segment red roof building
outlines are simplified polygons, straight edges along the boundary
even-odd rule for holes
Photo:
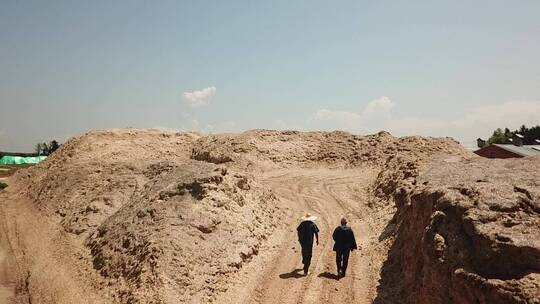
[[[492,144],[482,147],[481,149],[474,151],[474,153],[483,157],[490,158],[519,158],[529,156],[540,156],[540,145],[532,145],[518,146],[511,144]]]

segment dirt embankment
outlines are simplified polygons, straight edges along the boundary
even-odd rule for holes
[[[394,199],[398,210],[391,224],[396,228],[395,241],[389,251],[388,259],[383,266],[379,295],[375,303],[540,303],[540,180],[537,175],[540,168],[540,159],[532,158],[509,160],[491,160],[476,158],[467,160],[451,159],[434,161],[426,164],[398,160],[399,166],[388,164],[397,169],[383,171],[379,177],[379,195],[387,195]]]
[[[277,226],[277,221],[281,216],[276,207],[273,194],[263,189],[248,177],[211,164],[188,162],[178,166],[160,164],[151,167],[153,179],[147,183],[144,189],[131,197],[129,203],[100,225],[94,233],[85,241],[91,252],[94,269],[115,286],[119,291],[118,301],[130,303],[142,301],[160,303],[187,302],[197,303],[209,301],[218,293],[226,290],[227,275],[238,270],[256,254],[269,233]]]
[[[212,135],[199,138],[193,146],[192,158],[215,163],[228,163],[257,170],[293,167],[316,167],[349,168],[364,166],[370,166],[380,168],[385,164],[388,158],[398,155],[406,155],[423,158],[439,154],[449,154],[462,155],[467,153],[456,141],[449,138],[438,138],[413,136],[397,138],[384,131],[372,135],[360,136],[341,131],[327,132],[314,132],[254,130],[236,134]]]
[[[523,165],[509,161],[492,170],[488,162],[469,157],[473,157],[452,139],[413,137],[396,138],[385,132],[364,137],[342,132],[307,132],[256,130],[242,133],[204,136],[198,134],[126,129],[95,131],[70,140],[43,164],[19,172],[10,179],[11,186],[0,194],[0,214],[2,218],[1,248],[10,261],[10,275],[0,276],[0,283],[15,303],[100,303],[308,303],[319,302],[398,303],[405,299],[411,303],[452,303],[448,300],[488,303],[506,290],[522,303],[537,291],[537,244],[523,237],[523,230],[536,237],[538,232],[537,194],[538,178],[523,178],[521,170],[537,170],[537,160]],[[335,275],[330,232],[344,214],[357,232],[361,249],[351,257],[349,276],[340,281]],[[318,214],[322,242],[314,251],[312,275],[304,277],[297,274],[299,257],[295,229],[297,219],[306,212]],[[489,234],[501,225],[514,233]],[[507,256],[520,256],[519,262],[508,262]],[[505,207],[511,200],[518,202],[517,207]]]
[[[124,303],[143,302],[147,303],[206,302],[221,290],[228,274],[236,271],[256,253],[259,246],[274,228],[280,216],[271,192],[259,186],[252,177],[217,165],[191,160],[191,146],[198,134],[170,133],[151,130],[109,130],[92,132],[70,140],[46,162],[15,175],[13,185],[3,195],[11,204],[2,210],[10,227],[15,230],[9,238],[16,237],[23,252],[13,251],[17,264],[31,272],[36,272],[47,262],[53,270],[67,264],[74,269],[60,275],[67,281],[81,282],[94,297],[80,296],[92,304],[99,294],[101,301]],[[42,278],[30,275],[17,277],[21,298],[52,303],[71,303],[73,293],[80,295],[81,291],[59,291],[57,286],[48,286]],[[53,237],[42,239],[46,252],[29,253],[29,247],[38,247],[27,238],[34,223],[27,222],[33,217],[41,217],[48,225],[40,230]],[[63,240],[66,244],[53,243],[56,238]],[[44,289],[36,293],[34,285]],[[70,284],[75,289],[81,285]]]

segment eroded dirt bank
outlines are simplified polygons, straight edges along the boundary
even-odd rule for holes
[[[540,168],[540,158],[529,158],[513,160],[492,160],[476,158],[467,160],[453,159],[437,160],[422,169],[406,166],[393,170],[383,171],[379,177],[379,194],[395,200],[398,210],[391,223],[396,226],[395,241],[390,248],[387,261],[383,265],[381,283],[375,303],[540,303],[540,180],[537,175]],[[397,175],[407,177],[395,182]]]
[[[256,130],[238,134],[202,136],[198,134],[126,129],[95,131],[72,139],[43,164],[20,172],[9,180],[10,186],[0,194],[2,249],[9,261],[9,271],[0,271],[0,290],[14,303],[95,303],[336,303],[341,302],[368,303],[451,303],[458,300],[467,303],[489,303],[506,299],[501,290],[508,290],[517,303],[530,303],[538,289],[538,244],[522,238],[524,226],[532,237],[538,234],[538,200],[538,177],[522,178],[520,170],[538,170],[538,160],[527,160],[527,165],[507,161],[491,171],[492,164],[475,158],[454,141],[448,138],[394,137],[384,132],[366,136],[358,136],[343,132],[308,132]],[[344,214],[350,219],[361,248],[351,256],[350,275],[337,281],[330,234]],[[299,217],[308,212],[318,214],[322,242],[315,248],[311,274],[304,278],[299,271],[300,258],[295,229]],[[513,176],[508,199],[523,207],[494,210],[493,197],[473,195],[481,171],[485,193],[496,193],[507,176]],[[484,224],[488,227],[514,227],[512,235],[482,233]],[[522,260],[499,270],[495,263],[513,261],[516,254]],[[465,221],[477,212],[482,216]],[[503,219],[511,216],[513,225]]]

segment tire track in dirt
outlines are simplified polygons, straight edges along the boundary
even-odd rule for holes
[[[305,296],[305,291],[313,276],[303,277],[301,267],[302,269],[300,250],[296,235],[294,223],[287,237],[280,246],[282,249],[274,261],[274,266],[269,269],[264,273],[262,283],[258,286],[256,296],[251,300],[258,303],[302,303]],[[305,181],[294,176],[282,176],[276,179],[288,187],[283,188],[281,192],[276,192],[282,201],[293,207],[294,214],[302,214],[306,212],[310,212],[316,214],[320,214],[321,210],[318,205],[314,203],[317,197],[311,197],[305,193],[309,186]],[[312,261],[312,265],[317,265],[321,255],[317,254],[321,246],[324,246],[327,241],[321,238],[321,245],[315,246]],[[283,285],[286,280],[304,278],[301,284]],[[274,179],[268,181],[272,183]],[[294,216],[295,219],[300,216]],[[328,227],[319,227],[325,229]],[[311,270],[313,273],[313,266]]]
[[[333,299],[335,303],[346,301],[351,302],[370,303],[375,294],[374,283],[376,280],[379,269],[372,268],[371,258],[375,254],[372,250],[370,243],[379,233],[370,221],[372,220],[373,210],[367,206],[368,192],[365,186],[363,189],[360,198],[363,201],[358,202],[358,196],[352,195],[356,192],[351,186],[352,182],[330,183],[325,186],[326,193],[330,196],[345,210],[344,215],[346,215],[352,227],[354,228],[359,250],[351,254],[350,263],[353,267],[350,268],[350,277],[346,277],[348,288],[352,293],[343,293],[336,290],[328,289],[328,293],[332,293],[328,297]],[[328,283],[326,287],[332,287]],[[363,255],[358,257],[359,252]],[[332,291],[338,291],[337,293]]]
[[[15,296],[16,279],[14,276],[14,265],[11,251],[11,247],[5,234],[6,228],[6,218],[0,207],[0,210],[0,269],[0,303],[9,303],[13,301]]]
[[[368,190],[377,173],[369,169],[357,170],[338,170],[319,169],[315,170],[292,170],[284,174],[268,174],[263,179],[264,183],[274,191],[282,203],[292,208],[293,220],[289,223],[290,229],[279,245],[279,249],[269,264],[261,271],[252,275],[258,277],[258,285],[249,298],[249,303],[340,303],[353,301],[357,303],[371,303],[375,293],[379,269],[373,266],[372,260],[377,258],[378,252],[369,248],[378,237],[377,225],[372,224],[374,210],[368,207],[369,194]],[[332,249],[333,243],[331,235],[343,215],[348,217],[361,249],[351,254],[347,276],[339,281],[336,276],[335,253]],[[315,245],[310,273],[306,278],[301,273],[301,257],[295,229],[298,223],[298,218],[308,211],[319,216],[317,223],[321,231],[319,247]]]

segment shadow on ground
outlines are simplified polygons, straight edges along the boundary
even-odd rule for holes
[[[318,275],[318,277],[321,277],[329,279],[339,280],[340,278],[339,276],[333,273],[327,272],[323,272]]]
[[[405,296],[403,292],[402,282],[403,280],[403,275],[398,253],[400,240],[396,239],[393,242],[387,254],[387,258],[384,262],[381,269],[380,274],[379,284],[377,288],[377,295],[372,304],[385,304],[402,303]],[[399,213],[397,212],[389,222],[379,237],[379,241],[384,241],[397,234]]]
[[[284,273],[279,275],[280,278],[282,279],[299,278],[304,277],[303,273],[301,273],[302,269],[294,269],[294,270],[288,273]]]

